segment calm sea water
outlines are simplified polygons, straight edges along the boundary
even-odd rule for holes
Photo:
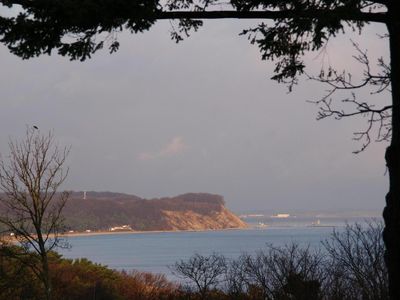
[[[168,267],[181,259],[187,259],[195,253],[207,255],[217,251],[229,258],[237,258],[242,252],[253,253],[259,250],[265,248],[267,243],[279,246],[294,242],[305,245],[309,244],[313,247],[320,247],[321,241],[329,237],[335,227],[338,231],[344,228],[345,222],[341,220],[324,220],[321,224],[330,227],[310,227],[311,220],[297,220],[289,222],[285,220],[276,220],[264,228],[256,228],[264,223],[255,219],[249,221],[251,228],[244,230],[211,231],[199,232],[177,232],[126,234],[85,236],[69,237],[68,240],[72,247],[68,250],[60,249],[59,251],[64,257],[73,259],[85,257],[97,263],[101,263],[113,269],[137,270],[158,273],[164,273],[168,276],[172,276]]]

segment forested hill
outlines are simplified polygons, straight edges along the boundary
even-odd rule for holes
[[[72,192],[64,210],[64,214],[68,228],[76,231],[93,230],[108,230],[112,227],[120,227],[127,224],[132,230],[146,231],[153,230],[201,230],[214,229],[243,228],[247,225],[225,207],[223,197],[217,195],[202,193],[189,193],[170,198],[160,198],[148,200],[132,195],[118,193],[104,192],[86,192],[86,198],[82,192]]]

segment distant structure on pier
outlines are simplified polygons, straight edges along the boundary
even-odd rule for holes
[[[83,194],[83,200],[86,200],[86,191],[84,191]]]
[[[289,218],[290,216],[290,214],[284,213],[277,213],[279,214],[275,214],[270,217],[274,218]]]

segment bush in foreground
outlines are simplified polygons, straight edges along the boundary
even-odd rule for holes
[[[388,278],[383,258],[384,246],[381,237],[382,225],[378,223],[369,223],[365,225],[347,225],[344,230],[333,232],[330,238],[323,243],[323,247],[317,250],[310,247],[302,247],[297,244],[292,244],[281,247],[269,246],[253,255],[245,254],[234,260],[229,260],[221,255],[214,253],[208,256],[196,254],[187,261],[181,260],[171,267],[176,275],[180,276],[186,284],[180,285],[168,281],[164,275],[139,272],[119,272],[85,259],[74,260],[64,259],[56,253],[50,253],[49,262],[52,285],[52,298],[62,300],[84,300],[88,299],[107,300],[268,300],[388,300]],[[26,267],[24,260],[34,260],[36,254],[26,254],[17,247],[7,244],[0,244],[0,300],[35,300],[44,299],[41,285],[31,268]]]
[[[219,286],[214,286],[209,291],[208,299],[217,288],[224,293],[225,299],[280,300],[287,300],[291,299],[302,300],[382,300],[389,299],[387,270],[384,261],[384,245],[381,237],[383,228],[381,223],[370,222],[365,224],[347,225],[342,231],[335,230],[329,238],[322,243],[322,247],[318,249],[313,249],[309,246],[303,247],[293,243],[282,247],[267,246],[266,250],[260,251],[253,255],[243,254],[237,259],[226,263],[225,271],[218,274],[219,278],[224,277],[224,280],[219,280]],[[207,261],[210,257],[197,254],[189,260],[177,262],[173,268],[177,274],[191,283],[193,294],[197,294],[200,299],[204,299],[204,294],[198,286],[198,261]],[[202,278],[211,278],[215,272],[215,265],[207,268],[202,268]],[[224,299],[219,293],[219,299]]]
[[[176,285],[168,281],[164,275],[139,272],[121,272],[109,269],[105,266],[94,263],[86,259],[71,260],[61,258],[57,253],[51,253],[49,260],[51,279],[53,288],[51,292],[53,298],[61,300],[83,300],[87,299],[106,300],[123,300],[134,299],[143,300],[170,299],[177,299],[179,289]],[[2,245],[0,249],[0,299],[15,300],[20,299],[39,300],[44,299],[43,290],[40,283],[31,268],[26,267],[20,259],[15,257],[18,253],[18,247]]]

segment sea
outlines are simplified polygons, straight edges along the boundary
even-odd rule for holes
[[[174,279],[171,268],[174,263],[181,260],[186,260],[196,253],[208,255],[214,252],[221,254],[230,259],[235,259],[243,253],[253,254],[261,250],[266,249],[267,245],[282,246],[292,243],[297,243],[301,245],[317,248],[322,246],[321,242],[329,238],[334,230],[341,231],[345,228],[346,224],[373,222],[380,221],[380,219],[360,216],[354,217],[300,217],[292,216],[279,218],[261,215],[245,215],[241,218],[249,224],[249,229],[238,229],[214,231],[196,231],[132,233],[107,234],[101,235],[74,236],[68,237],[69,249],[60,249],[56,250],[65,257],[72,259],[85,258],[113,269],[131,271],[133,270],[165,274],[167,278]]]

